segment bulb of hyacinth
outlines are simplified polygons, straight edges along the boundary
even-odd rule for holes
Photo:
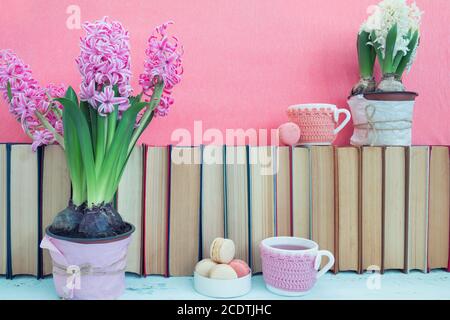
[[[375,59],[376,59],[376,54],[374,48],[368,43],[370,40],[370,33],[363,30],[358,33],[357,40],[357,49],[359,69],[360,78],[358,82],[353,87],[351,93],[352,95],[356,95],[374,91],[376,87],[375,80],[373,76]]]

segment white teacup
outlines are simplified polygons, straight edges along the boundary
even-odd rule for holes
[[[324,274],[331,269],[335,261],[333,254],[329,251],[325,250],[319,250],[318,244],[314,241],[302,238],[292,237],[274,237],[265,239],[261,242],[260,247],[263,277],[267,288],[276,294],[290,296],[298,296],[307,294],[313,287],[318,279]],[[328,262],[323,268],[319,270],[323,256],[328,257]]]
[[[290,121],[295,123],[300,127],[301,133],[299,144],[308,145],[306,144],[325,145],[329,145],[334,141],[338,133],[347,125],[351,118],[350,112],[346,109],[338,109],[336,105],[321,103],[311,103],[309,104],[304,104],[294,105],[289,107],[287,113]],[[344,114],[345,118],[339,126],[338,124],[340,114]]]

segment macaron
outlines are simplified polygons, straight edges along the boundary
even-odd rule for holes
[[[239,278],[243,277],[249,274],[250,273],[250,269],[248,265],[245,261],[238,259],[233,259],[229,264],[234,270]]]
[[[226,264],[233,260],[235,253],[235,246],[233,241],[229,239],[220,238],[216,238],[212,243],[210,249],[210,255],[211,259],[218,263]]]
[[[200,275],[204,277],[209,277],[210,270],[215,266],[217,265],[217,263],[210,259],[203,259],[196,264],[195,268],[195,272]]]
[[[279,126],[278,129],[279,137],[282,143],[289,146],[292,146],[298,143],[299,140],[301,135],[301,131],[298,125],[292,122],[288,122]]]
[[[237,274],[233,268],[227,264],[217,264],[217,265],[213,267],[210,271],[209,276],[211,279],[228,280],[236,279],[238,278]]]

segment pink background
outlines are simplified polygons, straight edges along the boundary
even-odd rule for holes
[[[184,62],[185,75],[182,82],[175,90],[175,104],[167,118],[160,118],[153,122],[144,134],[142,141],[156,145],[169,144],[172,131],[177,128],[192,129],[195,120],[203,120],[203,129],[216,128],[223,130],[227,128],[274,128],[288,120],[285,111],[289,105],[312,102],[332,103],[346,108],[346,98],[358,75],[355,45],[357,31],[366,15],[366,8],[378,0],[186,0],[136,1],[113,0],[0,0],[0,19],[1,23],[0,48],[12,48],[33,68],[35,77],[42,83],[63,82],[79,88],[79,76],[74,60],[79,52],[79,38],[84,32],[66,28],[66,8],[73,3],[81,7],[81,21],[100,19],[105,15],[121,21],[130,32],[133,57],[134,87],[138,89],[137,78],[142,69],[146,41],[154,26],[170,19],[177,23],[170,30],[182,40],[185,49]],[[410,74],[403,80],[408,89],[419,92],[414,116],[413,135],[414,144],[450,145],[449,38],[450,0],[417,0],[418,5],[424,12],[421,47]],[[3,100],[0,104],[0,142],[28,142],[19,125],[8,114],[6,105]],[[350,125],[335,140],[338,145],[348,144],[352,129]]]

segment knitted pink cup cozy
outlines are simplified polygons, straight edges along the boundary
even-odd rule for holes
[[[315,108],[311,109],[291,109],[287,111],[288,117],[290,121],[295,123],[301,128],[301,134],[300,143],[332,143],[336,136],[334,132],[335,128],[334,115],[334,111],[330,108]]]
[[[316,256],[307,254],[299,255],[292,255],[276,252],[265,247],[266,246],[261,246],[262,269],[264,281],[269,285],[273,287],[287,291],[298,292],[307,292],[313,287],[316,281],[317,271],[314,267]]]

